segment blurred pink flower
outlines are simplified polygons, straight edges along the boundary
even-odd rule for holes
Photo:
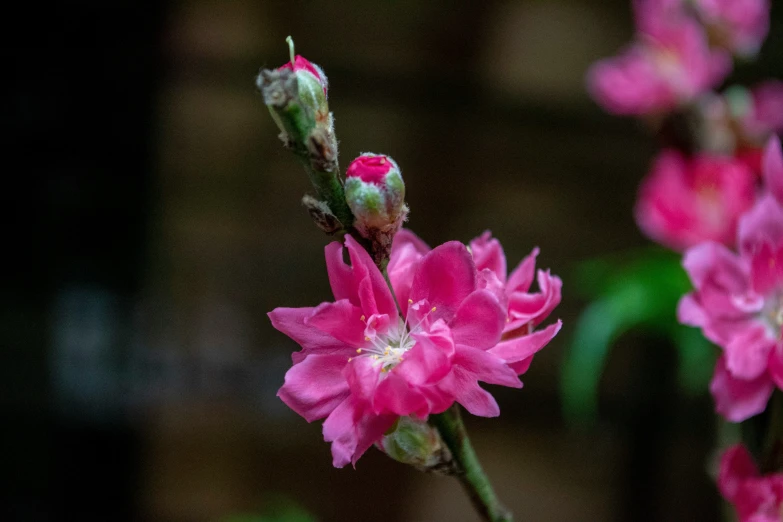
[[[388,273],[398,301],[402,306],[402,317],[398,313],[395,298],[371,258],[350,235],[344,240],[350,257],[350,266],[343,259],[343,245],[335,241],[326,247],[327,268],[335,302],[324,303],[314,308],[278,308],[269,314],[273,326],[300,344],[303,349],[293,355],[294,365],[286,374],[285,383],[277,394],[286,404],[309,421],[326,418],[323,428],[325,440],[332,442],[333,463],[338,468],[355,461],[388,430],[399,416],[425,418],[429,413],[441,413],[456,401],[476,416],[497,416],[499,410],[494,398],[478,385],[478,381],[518,388],[522,386],[515,371],[489,351],[500,339],[503,332],[505,313],[496,295],[480,286],[475,265],[466,247],[459,242],[449,242],[419,256],[410,256],[407,247],[394,252]]]
[[[767,190],[748,213],[740,219],[738,229],[739,254],[732,252],[723,245],[708,241],[690,248],[685,254],[683,265],[696,290],[683,297],[678,308],[679,322],[701,328],[705,336],[725,351],[717,364],[711,387],[718,412],[731,421],[739,422],[763,411],[775,385],[783,389],[783,341],[781,337],[783,322],[783,208],[779,199],[783,194],[783,159],[779,141],[772,139],[765,152],[765,181]]]
[[[714,241],[732,246],[736,237],[738,218],[754,204],[756,175],[742,162],[730,157],[702,154],[689,159],[670,149],[661,153],[655,161],[650,172],[641,185],[635,212],[636,220],[642,231],[653,240],[675,250],[683,250],[703,241]]]
[[[743,132],[750,139],[764,143],[771,134],[783,131],[783,82],[776,80],[768,80],[753,87],[751,91],[751,103],[749,109],[741,121]]]
[[[639,31],[637,40],[618,56],[600,61],[593,65],[588,73],[588,87],[594,99],[610,113],[621,115],[646,115],[671,111],[681,104],[689,102],[701,94],[719,84],[730,73],[731,63],[729,55],[723,51],[710,48],[704,30],[694,19],[683,16],[669,16],[669,11],[653,3],[637,4],[637,24]]]
[[[772,134],[783,131],[783,82],[775,80],[767,80],[750,89],[737,85],[730,86],[721,93],[712,93],[702,96],[697,103],[700,126],[696,134],[700,137],[700,147],[718,153],[731,154],[750,167],[753,172],[761,174],[763,149]]]
[[[547,270],[535,270],[535,262],[538,251],[536,247],[508,276],[506,258],[502,247],[497,239],[491,237],[491,233],[487,231],[470,242],[470,248],[479,276],[479,286],[492,292],[502,304],[505,311],[505,324],[501,341],[487,351],[502,359],[519,374],[525,373],[531,364],[534,354],[543,348],[559,331],[562,325],[560,320],[540,330],[535,330],[550,314],[561,300],[562,281]],[[403,280],[410,264],[427,252],[430,248],[410,231],[402,229],[396,238],[388,273],[397,275],[396,280]],[[535,277],[538,284],[538,292],[529,291]],[[398,289],[395,285],[395,291],[405,293],[405,288]]]
[[[783,473],[773,473],[761,475],[751,456],[745,447],[741,445],[736,445],[727,449],[721,457],[718,484],[720,490],[725,499],[733,505],[740,522],[779,522],[783,513]]]
[[[751,56],[757,53],[768,33],[770,17],[770,0],[693,0],[693,4],[700,19],[705,25],[714,42],[741,56]]]
[[[756,54],[768,33],[770,16],[770,0],[635,0],[633,4],[637,29],[642,32],[654,31],[664,25],[674,23],[683,19],[691,19],[701,23],[709,37],[710,44],[727,50],[737,55],[747,57]]]

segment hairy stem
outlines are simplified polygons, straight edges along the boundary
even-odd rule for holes
[[[456,475],[469,497],[474,507],[485,522],[513,522],[512,513],[500,503],[473,449],[461,417],[459,404],[455,404],[442,414],[430,416],[431,423],[438,429],[443,440],[451,452],[457,467]]]

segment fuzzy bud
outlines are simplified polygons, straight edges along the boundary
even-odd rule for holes
[[[391,240],[407,216],[408,209],[404,202],[405,194],[405,187],[398,165],[388,156],[369,153],[364,153],[353,161],[347,169],[345,187],[346,200],[355,217],[355,226],[362,236],[371,240],[381,255],[383,250],[391,247]]]
[[[286,40],[289,46],[290,61],[274,70],[262,70],[257,78],[256,82],[275,121],[290,145],[305,142],[314,128],[324,127],[331,130],[332,123],[327,100],[328,82],[323,70],[300,55],[295,55],[293,41],[290,36]]]
[[[452,474],[456,468],[450,452],[443,442],[437,430],[425,421],[414,419],[408,416],[399,418],[395,425],[376,445],[390,457],[396,461],[411,465],[423,471],[433,471],[448,474]]]
[[[313,114],[316,123],[325,123],[329,118],[329,110],[327,101],[328,81],[326,76],[321,68],[300,55],[295,55],[293,41],[289,35],[288,40],[290,54],[290,61],[277,69],[277,71],[289,70],[293,72],[296,80],[299,103]]]

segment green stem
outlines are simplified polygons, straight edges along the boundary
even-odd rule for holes
[[[458,468],[457,476],[475,508],[486,522],[512,522],[513,518],[511,513],[500,503],[473,449],[461,417],[459,405],[456,404],[441,414],[430,417],[432,424],[438,429],[443,440],[450,450]]]
[[[340,221],[345,229],[349,228],[353,222],[353,216],[347,204],[345,197],[343,184],[339,177],[339,166],[336,166],[336,172],[321,171],[314,168],[306,155],[300,155],[305,169],[311,182],[314,186],[318,195],[321,200],[326,202],[332,212]]]

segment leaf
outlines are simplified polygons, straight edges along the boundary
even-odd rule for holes
[[[564,415],[570,422],[589,422],[595,419],[598,400],[598,386],[612,345],[623,334],[633,329],[640,329],[670,336],[677,345],[680,358],[680,382],[684,389],[692,393],[705,389],[714,364],[714,351],[698,331],[679,325],[676,320],[676,307],[679,300],[690,288],[690,283],[680,263],[682,258],[676,253],[652,248],[584,262],[577,269],[576,288],[594,299],[586,307],[577,320],[562,369],[561,391],[563,396]]]

